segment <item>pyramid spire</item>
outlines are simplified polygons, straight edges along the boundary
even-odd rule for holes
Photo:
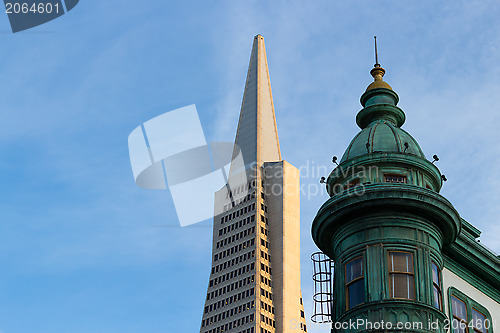
[[[257,34],[254,38],[250,61],[247,76],[236,136],[235,143],[241,149],[245,165],[248,166],[255,162],[260,165],[264,162],[277,161],[281,161],[281,156],[276,121],[266,54],[264,40],[263,36]]]
[[[307,331],[300,285],[300,174],[299,170],[281,158],[264,39],[260,34],[254,38],[245,87],[229,175],[226,186],[215,193],[212,266],[200,333],[217,332],[270,332],[290,333]]]

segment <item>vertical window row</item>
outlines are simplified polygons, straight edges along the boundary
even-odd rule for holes
[[[238,315],[247,310],[254,308],[255,304],[255,303],[254,299],[252,301],[235,307],[231,309],[221,313],[217,315],[212,316],[202,320],[202,327],[208,326],[218,322],[218,321],[233,317]],[[208,307],[205,308],[205,313],[208,313]]]
[[[227,332],[237,327],[250,323],[254,321],[254,314],[250,314],[240,319],[238,319],[234,321],[209,330],[205,331],[205,333],[214,333]],[[245,333],[255,333],[254,328],[255,327],[251,327],[238,332]]]
[[[236,210],[229,214],[221,217],[220,220],[220,224],[222,224],[228,222],[237,218],[241,215],[241,216],[255,210],[255,202],[250,204],[249,205]],[[225,205],[224,212],[228,211],[227,210],[226,207]]]
[[[249,284],[255,280],[255,275],[251,275],[251,276],[246,277],[238,281],[233,282],[230,284],[211,291],[207,293],[207,300],[213,299],[223,295],[227,292],[229,292],[237,289],[248,284]]]
[[[227,256],[228,256],[243,250],[255,244],[255,238],[252,238],[248,240],[234,246],[226,249],[221,252],[215,254],[214,257],[214,261],[221,260]]]
[[[218,249],[239,240],[239,239],[247,237],[247,236],[255,233],[255,226],[253,226],[245,230],[230,236],[217,242],[216,244],[216,248]]]
[[[227,273],[210,280],[209,281],[209,287],[212,287],[236,277],[253,270],[255,269],[255,263],[251,263]]]

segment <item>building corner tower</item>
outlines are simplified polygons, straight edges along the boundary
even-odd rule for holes
[[[339,163],[326,180],[326,187],[330,197],[319,210],[312,224],[312,236],[316,244],[335,264],[331,314],[332,332],[451,332],[455,333],[476,332],[492,333],[500,330],[495,322],[500,322],[500,258],[477,241],[481,232],[464,220],[450,202],[439,193],[446,178],[434,163],[440,159],[434,154],[432,163],[425,157],[417,141],[400,127],[405,123],[405,113],[397,105],[399,98],[395,91],[383,79],[385,71],[377,62],[371,72],[374,79],[361,97],[362,110],[357,113],[356,123],[362,129],[352,140]]]
[[[213,242],[212,265],[200,332],[205,333],[227,332],[248,333],[295,332],[306,331],[305,319],[300,286],[300,207],[299,170],[281,158],[281,156],[264,41],[262,35],[257,35],[254,39],[235,141],[235,147],[227,185],[215,194],[215,214],[213,226]],[[236,163],[238,155],[243,157],[243,163]]]

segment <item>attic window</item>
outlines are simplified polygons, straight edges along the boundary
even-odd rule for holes
[[[384,182],[393,183],[401,183],[406,184],[407,182],[407,177],[403,175],[388,174],[384,174]]]
[[[356,179],[348,183],[344,186],[344,190],[352,188],[358,186],[360,186],[360,180],[358,179]]]

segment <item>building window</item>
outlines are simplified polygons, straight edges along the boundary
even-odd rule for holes
[[[407,182],[407,177],[402,175],[388,174],[384,174],[384,182],[393,183],[401,183],[406,184]]]
[[[475,332],[484,332],[484,333],[488,332],[487,328],[488,326],[485,315],[473,308],[472,309],[472,323],[474,331]]]
[[[453,332],[459,333],[463,333],[467,332],[467,308],[465,303],[461,300],[454,296],[452,296],[451,299],[452,314],[453,320],[452,324]]]
[[[389,252],[389,280],[390,294],[391,298],[410,299],[415,299],[414,267],[413,266],[413,254],[408,252]]]
[[[344,186],[344,190],[356,187],[361,185],[360,183],[360,179],[356,179],[354,180],[353,180],[348,183]]]
[[[364,278],[363,261],[363,257],[359,257],[352,260],[345,265],[346,296],[346,304],[348,310],[356,306],[365,302],[365,289]]]
[[[492,320],[490,315],[486,308],[485,308],[456,289],[452,287],[449,290],[449,301],[450,311],[452,315],[452,325],[453,333],[472,333],[476,332],[481,333],[492,333]]]
[[[442,310],[442,298],[441,279],[440,274],[441,274],[440,270],[436,263],[432,262],[433,292],[433,299],[434,303],[433,304],[437,309]]]

